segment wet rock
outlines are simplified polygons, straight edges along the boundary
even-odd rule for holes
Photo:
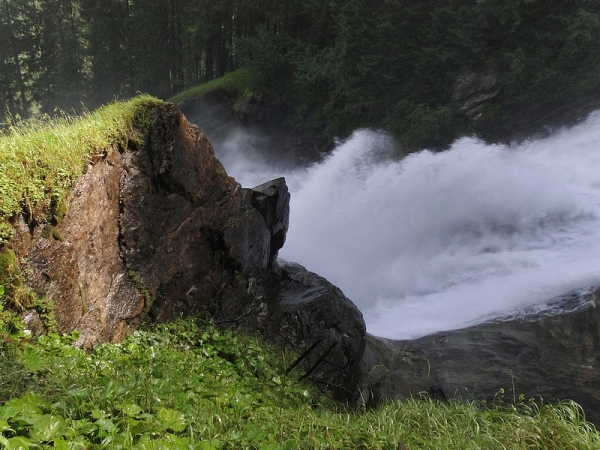
[[[497,79],[493,71],[489,70],[483,73],[477,73],[469,71],[465,71],[455,82],[454,89],[451,99],[455,104],[458,112],[465,115],[472,120],[476,119],[479,113],[484,109],[486,102],[494,98],[498,95],[499,91],[497,87]]]
[[[357,398],[358,367],[366,344],[366,329],[362,314],[357,308],[340,290],[325,279],[307,270],[298,264],[284,263],[281,269],[281,275],[270,291],[268,301],[268,312],[264,328],[265,335],[278,344],[291,348],[301,355],[294,364],[301,363],[303,367],[303,377],[316,383],[335,399],[354,403]]]
[[[437,334],[410,341],[394,341],[368,336],[365,353],[361,365],[363,398],[373,405],[386,398],[406,398],[424,393],[438,399],[485,400],[488,404],[510,402],[533,398],[540,403],[550,403],[570,398],[584,407],[588,420],[600,425],[600,311],[596,302],[600,292],[595,291],[581,296],[577,293],[555,300],[550,309],[543,313],[529,312],[521,316]]]
[[[290,210],[289,205],[290,199],[290,195],[284,178],[277,179],[257,186],[252,189],[252,204],[257,211],[261,214],[265,221],[267,227],[271,232],[268,264],[271,268],[277,259],[278,251],[284,246],[287,231],[289,226],[289,218]]]
[[[308,379],[317,384],[325,393],[338,400],[351,403],[355,403],[359,394],[358,387],[358,368],[366,344],[366,330],[362,314],[352,302],[335,286],[325,279],[307,270],[300,265],[279,260],[281,264],[276,273],[272,273],[266,285],[262,286],[254,304],[250,306],[251,311],[238,325],[247,329],[258,330],[267,338],[282,347],[290,349],[299,355],[297,360],[291,363],[290,370],[299,367],[300,379]]]

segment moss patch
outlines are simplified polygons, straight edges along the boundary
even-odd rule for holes
[[[3,245],[11,241],[15,234],[15,229],[8,223],[4,222],[0,222],[0,245]]]
[[[2,285],[4,295],[7,299],[11,299],[14,296],[15,292],[23,286],[23,275],[18,262],[16,255],[12,249],[5,249],[4,251],[0,251],[0,285]]]
[[[44,119],[19,123],[0,135],[0,190],[2,194],[0,201],[0,244],[5,244],[11,240],[14,234],[10,220],[18,214],[24,214],[28,222],[34,224],[49,221],[53,224],[58,223],[68,212],[65,199],[73,184],[91,161],[103,156],[114,148],[126,147],[132,137],[142,141],[152,121],[153,110],[163,102],[148,96],[141,96],[126,102],[116,102],[81,117],[67,117],[59,119]]]
[[[149,290],[141,281],[137,275],[132,269],[128,273],[131,279],[140,293],[143,295],[145,303],[145,311],[148,312],[150,311],[152,304],[152,300],[151,295]]]
[[[57,198],[53,198],[50,203],[50,208],[48,218],[52,223],[56,224],[65,217],[68,212],[68,206],[66,201],[64,197]]]

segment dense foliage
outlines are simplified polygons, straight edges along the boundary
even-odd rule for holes
[[[578,406],[571,403],[541,407],[520,404],[507,409],[479,409],[475,404],[441,403],[425,399],[396,402],[371,411],[360,409],[352,411],[332,403],[310,388],[297,382],[298,374],[286,371],[293,361],[292,355],[277,351],[257,339],[217,329],[211,324],[193,318],[136,332],[120,344],[103,344],[89,353],[71,346],[77,336],[42,335],[36,342],[26,340],[22,328],[13,330],[13,352],[8,356],[2,353],[0,371],[0,448],[49,448],[72,449],[107,448],[164,449],[223,449],[238,448],[284,449],[288,448],[407,449],[596,449],[600,444],[600,435],[583,417]]]
[[[297,126],[311,126],[328,136],[343,135],[360,126],[380,126],[396,132],[409,147],[448,142],[463,131],[495,121],[508,128],[516,111],[572,98],[597,86],[600,67],[600,8],[596,0],[384,0],[376,3],[365,0],[260,0],[0,0],[0,103],[2,111],[23,116],[40,111],[51,111],[55,106],[79,108],[81,100],[90,108],[115,96],[129,97],[139,90],[164,98],[223,75],[245,65],[254,69],[246,87],[292,104]],[[466,71],[495,74],[499,93],[473,124],[456,114],[451,101],[456,79]]]

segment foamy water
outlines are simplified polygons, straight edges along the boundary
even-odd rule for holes
[[[289,173],[279,172],[254,156],[246,159],[236,151],[245,147],[240,143],[216,150],[229,173],[245,186],[250,187],[279,176],[286,176],[292,195],[290,228],[280,257],[301,264],[338,285],[363,311],[369,332],[379,336],[401,339],[419,337],[433,332],[455,329],[512,313],[526,307],[543,304],[557,295],[600,283],[600,114],[593,114],[585,123],[547,138],[512,147],[487,145],[473,139],[460,139],[447,151],[441,153],[419,152],[397,162],[389,159],[394,144],[385,134],[359,130],[321,163]]]

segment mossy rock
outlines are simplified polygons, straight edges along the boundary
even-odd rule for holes
[[[48,218],[52,223],[56,224],[66,216],[68,212],[68,206],[66,200],[62,197],[58,198],[54,198],[51,200],[49,213],[48,214]]]
[[[2,245],[6,244],[11,241],[15,234],[15,230],[10,224],[6,222],[2,222],[1,224],[0,222],[0,245]]]
[[[23,282],[24,277],[19,265],[17,257],[13,250],[6,249],[0,252],[0,285],[2,285],[4,297],[12,307],[18,310],[24,310],[28,308],[33,304],[35,297],[31,289],[25,286]]]
[[[22,273],[19,267],[16,255],[13,250],[7,249],[0,252],[0,283],[4,288],[5,295],[9,295],[15,288],[22,286]]]
[[[42,229],[41,234],[42,237],[48,239],[52,237],[52,233],[53,227],[49,224],[45,224]]]
[[[61,232],[49,224],[45,224],[41,232],[42,237],[46,238],[47,239],[53,238],[56,240],[63,242],[64,238]]]

